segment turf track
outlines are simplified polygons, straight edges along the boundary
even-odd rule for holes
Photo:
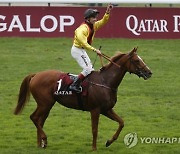
[[[61,154],[68,153],[91,153],[91,136],[90,113],[65,108],[56,103],[51,112],[45,124],[44,129],[48,137],[48,147],[45,151],[36,147],[36,130],[29,117],[36,107],[36,103],[32,97],[20,116],[13,115],[13,110],[16,104],[19,87],[24,77],[30,73],[50,69],[58,69],[67,72],[78,73],[82,71],[70,55],[70,51],[72,39],[59,38],[55,39],[25,38],[0,38],[0,153],[32,153],[57,153]],[[151,79],[147,81],[140,79],[134,75],[126,74],[118,92],[118,100],[114,110],[125,120],[125,126],[118,140],[108,148],[104,147],[107,139],[111,138],[118,126],[115,122],[109,120],[102,116],[100,120],[98,142],[98,151],[94,153],[132,153],[136,154],[143,153],[143,154],[158,153],[169,154],[180,153],[180,143],[168,144],[142,144],[140,140],[136,146],[130,149],[123,144],[123,139],[126,134],[132,132],[136,132],[139,137],[180,137],[180,59],[180,45],[179,40],[141,40],[119,39],[96,39],[94,45],[97,49],[102,44],[102,51],[112,57],[117,51],[128,52],[134,47],[138,46],[139,54],[153,71],[153,75]],[[93,62],[96,55],[92,52],[88,52]],[[95,67],[98,71],[100,67],[100,63],[97,59]]]

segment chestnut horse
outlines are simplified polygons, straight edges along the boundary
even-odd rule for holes
[[[118,137],[121,131],[124,126],[124,121],[114,112],[113,108],[116,103],[117,99],[117,91],[120,84],[126,72],[133,73],[140,77],[143,77],[145,80],[151,77],[152,73],[150,70],[140,57],[136,53],[137,48],[134,48],[132,51],[126,54],[119,53],[111,58],[112,63],[110,63],[105,66],[99,71],[95,71],[90,74],[85,80],[89,82],[88,91],[88,95],[82,98],[85,111],[89,111],[91,113],[92,131],[93,138],[92,145],[92,149],[96,151],[96,145],[98,130],[98,126],[99,118],[100,114],[101,114],[119,123],[119,127],[111,139],[106,142],[106,147],[112,144]],[[53,70],[48,70],[50,71],[45,71],[34,74],[29,75],[25,77],[21,85],[19,95],[18,102],[14,112],[16,115],[20,113],[28,100],[31,93],[38,104],[36,110],[32,113],[30,117],[37,129],[37,143],[39,147],[45,148],[47,145],[47,136],[43,130],[43,126],[45,121],[48,116],[51,109],[57,100],[61,104],[69,108],[80,110],[77,99],[77,95],[65,95],[58,99],[54,94],[54,88],[59,78],[59,76],[64,73],[59,71]]]

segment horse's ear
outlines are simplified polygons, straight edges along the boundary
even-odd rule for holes
[[[131,56],[132,54],[137,52],[137,49],[138,47],[134,48],[130,53]]]
[[[136,53],[138,48],[139,47],[137,47],[133,49],[133,52]]]

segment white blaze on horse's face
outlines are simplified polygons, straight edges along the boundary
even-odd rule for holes
[[[144,62],[142,58],[138,55],[137,56],[139,59],[143,64],[143,65],[147,67],[147,69],[149,69],[150,71],[150,69]]]
[[[140,56],[137,55],[138,59],[144,64],[142,65],[146,65]]]
[[[142,63],[144,67],[145,65],[148,70],[149,68],[145,63],[141,57],[137,55],[138,58]]]
[[[136,56],[145,64],[141,57],[138,55]]]

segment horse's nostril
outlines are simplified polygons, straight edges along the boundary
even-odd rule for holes
[[[150,77],[152,76],[152,72],[150,72],[148,73]]]

